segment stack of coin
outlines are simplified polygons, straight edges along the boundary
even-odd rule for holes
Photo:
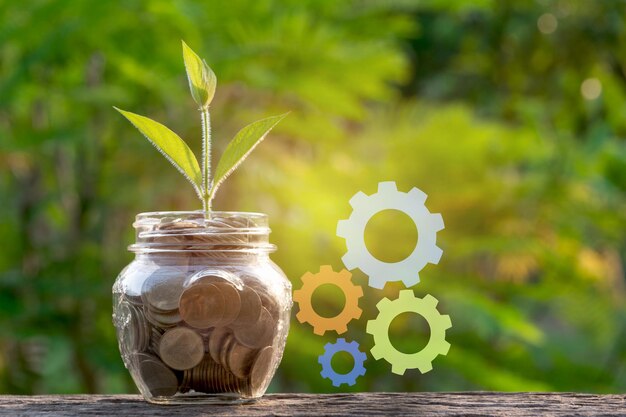
[[[123,300],[118,307],[118,315],[125,317],[115,323],[122,332],[120,342],[130,358],[133,373],[141,379],[143,387],[153,396],[171,396],[177,393],[235,393],[250,397],[265,385],[276,364],[273,343],[278,326],[280,307],[275,295],[269,293],[257,278],[210,270],[198,273],[180,262],[174,264],[160,266],[145,279],[141,288],[141,296]],[[155,227],[160,233],[153,243],[168,245],[182,245],[206,242],[225,248],[246,243],[241,234],[206,233],[206,228],[250,228],[249,219],[233,217],[206,220],[200,215],[197,219],[163,221]]]
[[[246,394],[248,390],[246,381],[238,379],[219,364],[214,361],[208,354],[199,365],[189,370],[184,372],[181,384],[181,392],[186,392],[193,390],[197,392],[212,393],[233,393]]]

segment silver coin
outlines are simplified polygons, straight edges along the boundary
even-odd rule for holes
[[[153,310],[164,312],[171,311],[177,309],[180,297],[184,289],[183,284],[186,277],[184,271],[178,268],[162,268],[146,279],[142,287],[142,298],[147,305]]]
[[[172,396],[177,392],[178,386],[178,380],[175,374],[157,358],[146,354],[137,354],[136,358],[138,371],[141,379],[152,396]]]
[[[229,353],[233,346],[234,340],[234,338],[232,334],[228,334],[224,340],[224,342],[221,347],[219,354],[219,359],[218,363],[226,369],[228,369],[227,366],[227,360]]]
[[[209,338],[209,353],[214,362],[219,362],[222,349],[225,343],[227,336],[229,336],[230,332],[229,328],[222,328],[218,327],[213,330]]]
[[[218,288],[224,298],[225,303],[222,317],[217,326],[228,326],[237,318],[241,309],[241,301],[239,293],[235,286],[227,282],[219,282],[212,285]]]
[[[176,327],[164,333],[159,344],[159,355],[162,361],[171,368],[177,370],[185,370],[193,368],[201,362],[204,356],[204,345],[201,336],[191,329],[183,327]]]
[[[228,368],[235,376],[242,379],[247,377],[249,375],[253,360],[255,358],[257,350],[235,343],[234,343],[228,354],[227,360]]]
[[[162,329],[166,329],[174,327],[178,324],[181,320],[180,316],[177,310],[175,310],[169,314],[158,313],[151,309],[144,307],[143,313],[148,322],[157,327]]]
[[[246,286],[239,294],[240,296],[240,310],[238,315],[233,322],[231,326],[246,326],[257,322],[261,313],[262,304],[259,296],[253,289]]]
[[[266,384],[274,365],[274,350],[271,346],[267,346],[260,351],[253,362],[250,374],[250,384],[252,390],[257,390]]]
[[[185,290],[180,296],[179,303],[181,317],[186,323],[195,328],[204,329],[218,325],[222,320],[226,307],[226,301],[219,288],[213,284],[203,284],[193,285]]]

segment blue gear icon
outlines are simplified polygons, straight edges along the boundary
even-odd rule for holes
[[[359,350],[359,344],[355,341],[348,343],[344,338],[340,338],[334,343],[327,343],[324,347],[325,351],[318,359],[319,364],[323,365],[321,373],[322,377],[330,379],[336,388],[345,383],[350,386],[355,385],[357,377],[365,375],[366,370],[363,365],[368,356],[365,353]],[[331,364],[332,357],[339,352],[347,352],[354,358],[354,367],[348,374],[340,374],[334,371]]]

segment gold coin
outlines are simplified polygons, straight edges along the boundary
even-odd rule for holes
[[[259,348],[267,346],[271,343],[274,334],[276,322],[265,307],[262,307],[260,316],[256,323],[252,323],[247,326],[235,327],[233,330],[234,335],[238,342],[247,347],[252,348]]]
[[[214,284],[201,284],[194,285],[186,289],[180,296],[179,308],[182,319],[188,324],[193,327],[201,329],[208,328],[214,326],[220,322],[223,316],[225,309],[225,300],[220,290]]]
[[[260,351],[254,360],[250,373],[250,384],[252,390],[257,390],[267,383],[267,378],[270,376],[274,363],[273,359],[274,355],[274,350],[271,346],[267,346]]]
[[[230,330],[226,328],[221,328],[219,327],[214,329],[209,337],[209,353],[214,362],[219,362],[220,354],[227,336],[230,334]]]
[[[178,380],[175,374],[157,358],[151,355],[141,353],[135,356],[140,377],[146,387],[152,396],[171,396],[177,393],[178,386]]]
[[[235,342],[227,355],[228,367],[235,376],[242,379],[248,376],[256,351],[255,349],[251,349]]]
[[[184,370],[192,368],[198,364],[202,359],[204,355],[204,347],[202,337],[192,330],[184,327],[176,327],[166,332],[162,335],[159,347],[159,355],[163,362],[173,369],[178,370]]]
[[[230,324],[238,317],[241,307],[241,302],[239,292],[233,285],[227,282],[219,282],[212,285],[218,288],[224,298],[225,304],[223,315],[221,319],[217,325],[222,326],[226,326]]]
[[[236,326],[246,326],[252,323],[256,323],[258,320],[261,313],[262,304],[259,295],[251,288],[245,286],[241,292],[240,290],[240,310],[238,315],[231,325]]]
[[[163,312],[167,312],[177,309],[179,300],[184,288],[183,287],[185,276],[179,268],[164,268],[154,273],[144,281],[142,288],[142,297],[144,301],[151,309]]]

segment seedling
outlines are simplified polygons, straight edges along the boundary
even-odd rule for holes
[[[139,130],[192,185],[198,197],[202,202],[207,218],[211,210],[211,204],[216,192],[224,181],[243,161],[250,153],[287,114],[270,117],[252,123],[240,130],[227,146],[218,163],[214,174],[211,173],[211,130],[209,106],[213,99],[218,79],[210,67],[183,41],[183,57],[192,97],[199,107],[202,125],[202,154],[201,167],[192,151],[180,137],[166,126],[151,119],[134,113],[115,108]]]

